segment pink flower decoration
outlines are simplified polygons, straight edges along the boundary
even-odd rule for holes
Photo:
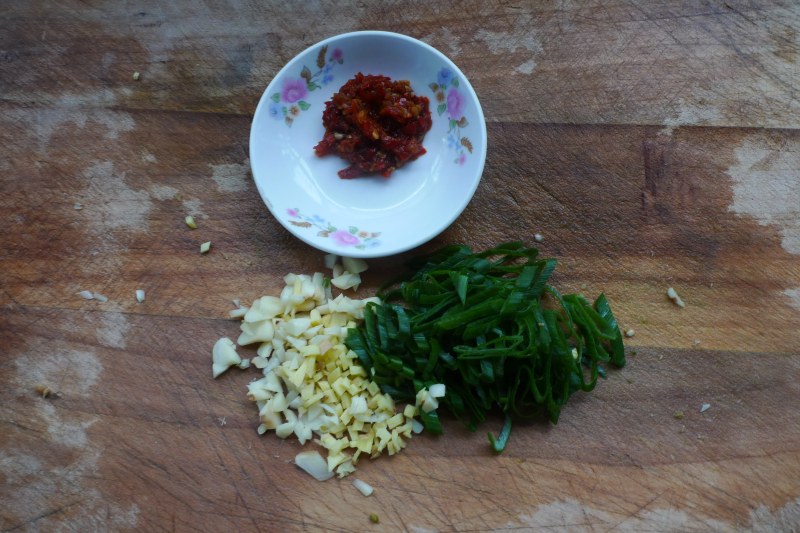
[[[298,217],[299,215],[298,211],[295,209],[290,208],[288,209],[287,210],[287,214],[292,217]]]
[[[332,51],[331,56],[331,60],[336,61],[341,61],[343,57],[343,53],[341,49],[337,48],[336,48]]]
[[[466,155],[462,152],[461,152],[456,160],[456,163],[460,165],[462,165],[465,163],[466,159]]]
[[[342,230],[338,230],[330,234],[330,236],[338,245],[343,246],[350,246],[358,244],[360,242],[358,238],[346,231]]]
[[[464,96],[455,88],[450,88],[447,94],[446,102],[449,116],[453,119],[457,120],[462,117],[465,104]]]
[[[281,92],[281,96],[282,100],[289,103],[293,103],[305,97],[308,93],[307,88],[306,81],[300,77],[296,79],[287,79],[284,81],[283,88]]]

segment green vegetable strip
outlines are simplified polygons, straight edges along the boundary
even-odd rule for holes
[[[413,401],[418,391],[438,382],[446,384],[446,395],[440,401],[471,430],[486,419],[486,413],[497,406],[507,417],[497,441],[490,432],[489,441],[497,453],[504,449],[511,429],[511,416],[528,417],[544,414],[555,424],[565,403],[576,390],[592,391],[599,376],[605,376],[605,362],[620,367],[626,363],[621,333],[605,296],[601,294],[593,305],[580,295],[562,295],[547,283],[556,265],[556,259],[538,259],[538,250],[513,241],[476,254],[464,245],[449,246],[412,262],[415,272],[384,287],[379,295],[384,303],[366,305],[363,326],[349,331],[346,342],[383,390],[399,400]],[[435,412],[421,414],[420,420],[427,430],[441,434],[441,424]]]
[[[491,432],[488,433],[488,439],[493,449],[496,453],[500,453],[504,450],[510,435],[512,422],[510,415],[506,414],[505,421],[497,440]]]

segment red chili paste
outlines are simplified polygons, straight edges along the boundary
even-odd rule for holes
[[[408,80],[393,81],[388,77],[380,75],[365,75],[359,73],[340,88],[326,104],[323,114],[324,137],[314,148],[319,157],[334,153],[352,164],[337,173],[343,179],[354,178],[364,174],[378,173],[387,178],[396,169],[426,153],[421,141],[432,125],[428,97],[414,95]]]

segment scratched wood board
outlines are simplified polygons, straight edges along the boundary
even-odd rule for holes
[[[791,530],[800,524],[800,385],[800,155],[797,88],[800,11],[791,1],[759,6],[746,2],[662,3],[655,7],[632,2],[547,3],[534,8],[518,2],[393,5],[402,13],[392,22],[372,6],[294,5],[232,1],[211,3],[7,2],[0,23],[0,359],[0,530],[385,530],[434,531],[515,529],[669,531]],[[483,180],[465,213],[435,241],[399,257],[372,260],[358,295],[369,295],[411,256],[454,241],[481,247],[542,234],[541,252],[560,261],[552,282],[561,290],[607,295],[624,329],[634,329],[626,368],[612,372],[593,393],[574,396],[556,427],[542,422],[518,425],[503,455],[492,456],[484,433],[500,428],[497,416],[474,434],[447,418],[443,437],[417,436],[400,455],[361,462],[356,475],[377,489],[366,499],[346,479],[317,483],[292,465],[299,444],[256,434],[257,412],[244,393],[256,371],[232,371],[215,381],[210,378],[210,348],[219,336],[236,336],[238,325],[225,318],[234,297],[247,301],[280,290],[285,273],[322,270],[322,255],[289,235],[262,206],[249,173],[247,146],[251,115],[267,82],[292,56],[326,36],[359,29],[386,29],[424,39],[452,58],[469,75],[486,112],[490,146]],[[80,290],[100,291],[109,302],[82,300]],[[687,306],[679,309],[664,294],[672,285]],[[46,400],[35,394],[37,384],[60,393]],[[186,213],[197,218],[197,231],[183,225]],[[213,241],[211,254],[199,255],[199,243]],[[136,303],[134,290],[145,289],[146,302]]]

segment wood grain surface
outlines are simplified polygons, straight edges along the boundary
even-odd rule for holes
[[[800,59],[800,8],[795,1],[640,1],[260,2],[246,0],[134,2],[5,0],[0,9],[0,531],[800,531]],[[247,148],[251,116],[267,83],[292,56],[326,37],[363,28],[396,31],[424,40],[452,58],[472,81],[486,114],[490,147],[483,179],[470,206],[448,230],[419,250],[371,262],[358,295],[369,295],[411,256],[454,241],[480,247],[542,234],[541,253],[559,258],[554,285],[592,297],[604,290],[624,328],[636,330],[627,343],[629,365],[567,405],[557,426],[536,422],[516,427],[505,454],[492,456],[484,433],[501,425],[496,416],[474,434],[448,418],[441,438],[420,435],[399,455],[361,462],[356,475],[376,488],[366,499],[345,479],[318,483],[292,465],[298,443],[256,434],[257,411],[245,397],[245,385],[257,374],[235,371],[211,380],[210,349],[217,337],[236,335],[238,324],[225,318],[234,297],[247,301],[280,290],[285,273],[323,270],[322,254],[294,238],[269,215],[251,180]],[[672,285],[687,307],[673,306],[664,293]],[[83,300],[80,290],[100,291],[108,302]],[[58,393],[43,399],[35,389],[41,384]],[[187,213],[196,217],[197,231],[183,225]],[[212,252],[200,256],[199,243],[211,240]],[[146,302],[136,303],[134,290],[145,289]]]

